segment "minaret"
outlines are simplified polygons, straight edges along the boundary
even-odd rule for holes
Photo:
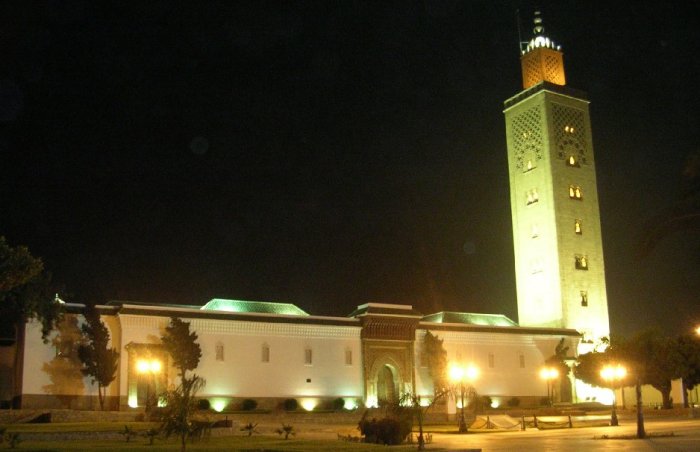
[[[584,341],[610,335],[596,176],[588,102],[584,93],[567,87],[561,49],[545,35],[541,13],[535,12],[534,35],[521,52],[523,91],[504,102],[507,141],[519,324],[523,326],[560,327],[575,329],[584,334]]]

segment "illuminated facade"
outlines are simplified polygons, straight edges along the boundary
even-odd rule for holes
[[[559,46],[545,36],[541,17],[536,12],[533,38],[522,51],[521,60],[523,91],[504,102],[506,127],[519,325],[526,326],[568,328],[581,332],[586,343],[609,335],[609,324],[597,186],[588,101],[584,93],[567,87],[562,54]]]
[[[303,409],[329,407],[332,401],[342,397],[346,407],[374,406],[381,400],[394,400],[407,391],[428,400],[434,391],[423,351],[423,338],[428,330],[442,339],[450,362],[472,365],[480,369],[480,378],[473,384],[480,394],[489,395],[496,405],[518,396],[523,405],[540,403],[544,388],[538,376],[539,370],[561,339],[575,349],[581,336],[574,330],[546,328],[523,328],[501,315],[442,312],[424,316],[410,306],[372,303],[361,305],[347,317],[312,316],[292,304],[223,300],[213,300],[203,306],[171,306],[113,302],[100,308],[103,322],[109,327],[113,344],[120,354],[118,375],[107,391],[107,406],[112,409],[141,409],[157,402],[155,396],[178,382],[177,374],[160,342],[160,336],[172,316],[191,323],[202,349],[202,357],[196,372],[207,381],[199,396],[208,399],[215,410],[239,409],[244,399],[255,399],[261,408],[276,409],[286,398],[295,398]],[[82,409],[97,409],[96,386],[79,373],[79,363],[70,357],[72,348],[66,338],[73,338],[81,320],[82,305],[67,304],[67,322],[51,335],[51,343],[42,343],[39,324],[28,322],[20,352],[22,365],[20,390],[14,396],[14,406],[24,408],[50,407]]]

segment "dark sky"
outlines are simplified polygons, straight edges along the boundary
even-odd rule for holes
[[[215,297],[290,302],[315,315],[347,315],[358,303],[379,302],[411,304],[424,313],[445,310],[498,313],[517,319],[503,109],[503,101],[521,90],[515,11],[522,7],[524,36],[531,35],[531,7],[521,1],[319,2],[48,2],[0,3],[0,231],[12,244],[26,244],[67,288],[71,302],[119,300],[198,304]],[[625,334],[659,321],[667,331],[678,331],[700,320],[700,235],[681,232],[663,241],[650,257],[639,262],[632,257],[644,223],[680,196],[684,161],[699,145],[700,19],[692,2],[541,1],[547,34],[564,47],[568,85],[590,93],[612,331]]]

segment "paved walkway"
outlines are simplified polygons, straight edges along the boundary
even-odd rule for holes
[[[700,451],[700,420],[696,419],[687,419],[653,419],[645,421],[645,429],[650,438],[645,440],[631,439],[604,439],[605,434],[610,438],[636,435],[636,423],[632,420],[624,420],[619,427],[598,427],[567,429],[545,430],[528,429],[527,431],[459,434],[433,434],[433,442],[427,449],[444,448],[457,451],[480,449],[484,452],[503,451],[565,451],[569,452],[584,451]]]

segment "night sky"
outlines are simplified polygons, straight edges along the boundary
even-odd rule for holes
[[[517,320],[503,101],[521,91],[516,10],[521,7],[523,38],[531,36],[532,5],[520,1],[116,2],[43,2],[0,3],[0,232],[12,244],[26,244],[65,287],[67,301],[104,303],[110,299],[199,305],[215,297],[293,303],[315,315],[346,315],[365,302],[409,303],[425,314],[442,310],[501,313]],[[633,257],[644,223],[680,196],[684,161],[699,148],[700,16],[692,2],[541,1],[546,33],[563,46],[568,85],[589,92],[597,169],[612,332],[627,334],[654,323],[674,333],[700,320],[700,233],[679,233],[664,239],[646,260]]]

